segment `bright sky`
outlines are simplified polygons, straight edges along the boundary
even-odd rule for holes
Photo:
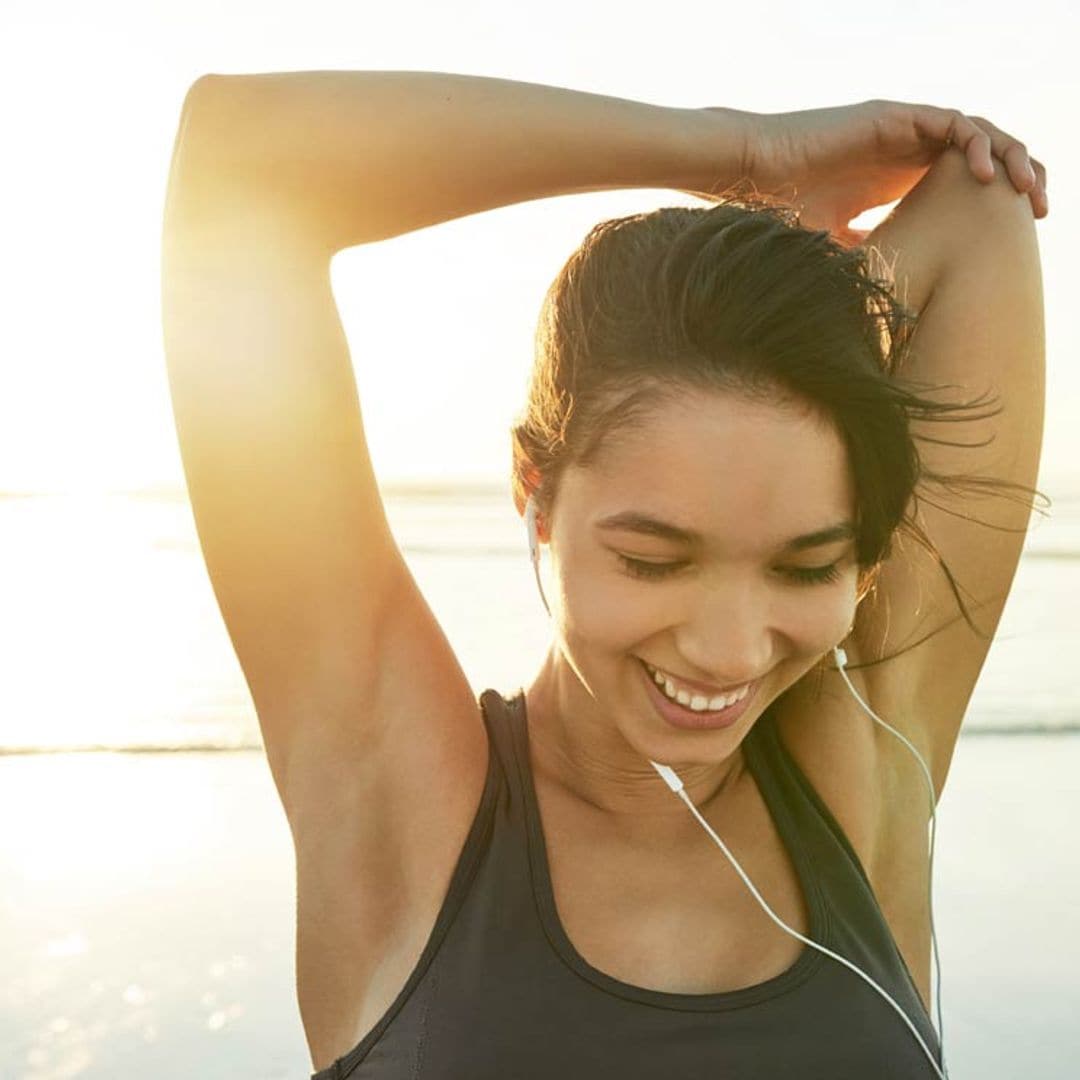
[[[1043,260],[1048,346],[1048,405],[1042,479],[1080,473],[1080,331],[1068,312],[1074,305],[1080,157],[1073,134],[1080,91],[1075,54],[1080,18],[1070,0],[1033,0],[1021,6],[989,0],[915,0],[905,5],[777,0],[766,7],[686,0],[678,6],[583,0],[365,3],[360,0],[189,0],[150,4],[135,0],[5,0],[0,22],[0,63],[5,167],[0,173],[4,252],[0,330],[0,491],[94,490],[185,486],[167,388],[160,324],[159,269],[161,216],[169,158],[184,93],[199,74],[324,69],[436,70],[540,82],[671,106],[725,105],[763,113],[885,99],[937,104],[981,115],[1024,140],[1049,170],[1050,216],[1037,224]],[[604,218],[690,199],[674,191],[632,191],[569,196],[505,208],[336,255],[334,293],[348,335],[376,474],[383,482],[418,476],[503,478],[509,468],[508,426],[523,401],[536,316],[546,285],[592,224]]]

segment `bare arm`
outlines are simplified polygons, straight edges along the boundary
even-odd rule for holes
[[[300,1008],[317,1069],[354,1045],[359,1016],[382,1012],[388,959],[412,946],[407,934],[438,907],[478,802],[486,770],[487,740],[468,681],[389,532],[368,451],[347,343],[330,288],[329,260],[334,251],[491,208],[545,196],[619,187],[711,187],[739,177],[742,133],[719,116],[527,84],[434,73],[312,72],[202,77],[185,98],[166,195],[162,259],[162,313],[168,376],[183,465],[202,550],[215,594],[255,704],[269,762],[297,849],[297,977]]]
[[[997,178],[987,186],[975,181],[958,150],[948,150],[869,239],[895,267],[899,296],[921,315],[910,355],[899,375],[949,388],[932,396],[937,400],[970,400],[989,391],[982,413],[999,406],[999,414],[957,423],[913,421],[914,435],[983,446],[948,446],[920,440],[917,444],[923,463],[939,473],[983,476],[1030,487],[1036,483],[1042,442],[1045,387],[1045,349],[1041,268],[1034,217],[1029,199],[1012,188],[999,163]],[[896,660],[865,670],[887,717],[892,711],[930,751],[937,792],[941,793],[966,708],[990,646],[963,621],[945,574],[922,548],[907,542],[885,564],[876,591],[860,607],[855,633],[865,660],[893,652],[934,635]],[[991,639],[1000,621],[1023,547],[1030,510],[1024,503],[964,489],[949,491],[921,486],[917,519],[956,578],[975,623]],[[905,770],[912,767],[903,748],[897,752]]]
[[[672,108],[532,83],[436,72],[314,71],[309,72],[203,76],[191,88],[177,145],[179,173],[172,187],[174,214],[184,214],[189,232],[201,221],[214,228],[225,206],[259,215],[264,204],[288,214],[294,226],[327,253],[504,205],[556,195],[619,188],[670,188],[706,192],[723,188],[743,176],[745,126],[752,115],[737,110]]]
[[[710,186],[737,177],[741,164],[741,127],[722,113],[667,108],[533,84],[433,73],[344,71],[201,77],[184,102],[166,193],[162,255],[162,313],[168,377],[184,470],[202,550],[213,588],[255,704],[270,764],[292,822],[324,803],[330,774],[354,778],[376,745],[384,762],[418,744],[425,752],[402,766],[421,786],[439,774],[448,777],[447,805],[472,796],[468,784],[485,749],[479,725],[461,735],[473,699],[457,661],[411,576],[389,529],[369,456],[348,346],[330,288],[329,259],[339,249],[524,199],[620,186]]]

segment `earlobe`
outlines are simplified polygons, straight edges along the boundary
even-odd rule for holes
[[[535,534],[537,541],[547,542],[547,538],[544,519],[537,509],[535,498],[530,495],[526,500],[524,510],[525,521],[531,535]]]

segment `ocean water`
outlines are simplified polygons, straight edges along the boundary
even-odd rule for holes
[[[0,498],[0,605],[0,818],[21,823],[0,833],[0,956],[0,1077],[22,1080],[257,1077],[261,1080],[311,1075],[295,992],[295,891],[293,842],[266,764],[254,709],[210,586],[185,494]],[[1073,834],[1080,798],[1080,685],[1071,668],[1080,636],[1080,500],[1041,484],[1055,500],[1051,519],[1035,519],[1004,616],[964,722],[966,735],[983,735],[957,755],[939,811],[934,915],[941,950],[947,1062],[955,1080],[1074,1077],[1080,1050],[1076,1022],[1078,848]],[[384,492],[393,532],[475,689],[525,685],[544,655],[551,633],[526,555],[524,532],[506,490]],[[163,751],[244,749],[239,753],[47,753],[96,748]]]
[[[0,753],[87,749],[246,749],[262,747],[255,710],[211,588],[186,493],[0,496],[0,592],[4,611],[0,634],[5,676],[0,680]],[[384,488],[388,519],[410,568],[452,644],[476,694],[488,686],[507,691],[530,682],[547,649],[551,634],[527,557],[524,530],[505,486]],[[964,722],[964,734],[1080,731],[1080,685],[1071,663],[1080,647],[1080,485],[1039,485],[1053,500],[1047,519],[1034,514],[1010,597]]]

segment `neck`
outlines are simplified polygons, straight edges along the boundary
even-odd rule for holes
[[[616,718],[592,695],[563,657],[557,646],[553,645],[526,695],[527,722],[534,777],[554,784],[591,807],[635,829],[674,831],[679,835],[695,834],[700,828],[680,798],[670,790],[648,760],[650,756],[675,768],[693,805],[703,810],[729,798],[746,770],[740,746],[721,761],[665,761],[639,743],[649,735],[638,726],[619,725]]]

